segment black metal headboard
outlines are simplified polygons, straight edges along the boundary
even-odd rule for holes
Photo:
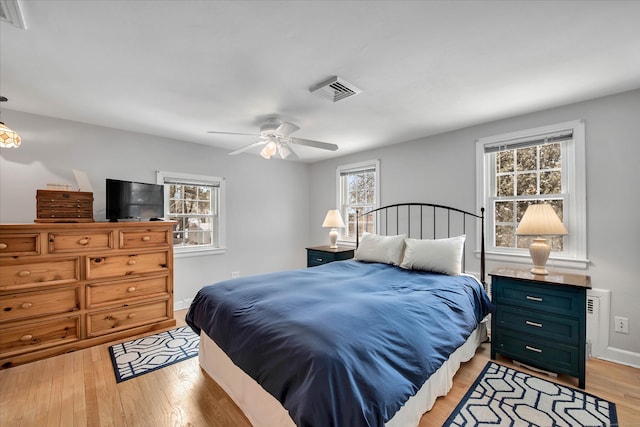
[[[371,215],[376,215],[376,233],[388,235],[406,233],[408,237],[425,238],[425,231],[428,238],[451,237],[452,227],[460,234],[466,234],[468,217],[481,220],[481,238],[480,271],[481,282],[485,284],[485,226],[484,208],[481,208],[480,215],[449,206],[427,203],[399,203],[378,208],[362,213],[356,211],[356,248],[359,244],[359,224],[362,217],[367,218],[364,224],[368,224],[368,219]],[[432,217],[432,228],[424,227],[425,215]],[[442,221],[446,221],[446,234],[443,230]],[[463,272],[465,268],[465,250],[463,254]],[[414,221],[412,226],[412,220],[419,219],[417,226]],[[440,230],[441,236],[436,235]]]

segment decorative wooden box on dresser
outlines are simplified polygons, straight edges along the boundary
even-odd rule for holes
[[[491,358],[495,359],[497,353],[510,357],[517,361],[555,373],[562,373],[577,377],[580,389],[585,387],[586,353],[586,290],[591,288],[590,276],[552,272],[548,275],[533,275],[527,270],[501,268],[489,273],[492,278],[492,299],[497,311],[492,314],[491,327]]]
[[[154,222],[18,224],[0,224],[0,369],[175,325],[173,314],[173,255],[172,234],[174,222]]]

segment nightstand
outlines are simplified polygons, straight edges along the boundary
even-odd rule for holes
[[[340,247],[336,249],[333,249],[328,246],[319,246],[317,247],[312,247],[306,248],[307,252],[307,267],[311,267],[337,261],[350,259],[354,257],[355,249],[346,247]]]
[[[591,288],[590,276],[550,272],[544,276],[531,274],[528,270],[501,268],[490,273],[492,280],[492,300],[496,307],[496,312],[492,314],[491,327],[491,358],[495,360],[496,352],[523,363],[552,372],[567,374],[578,378],[580,388],[585,388],[586,348],[586,290]]]

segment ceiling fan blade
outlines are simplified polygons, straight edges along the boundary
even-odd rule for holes
[[[278,134],[286,136],[300,129],[299,126],[296,125],[292,123],[286,122],[282,122],[275,131]]]
[[[299,138],[289,137],[288,142],[295,144],[313,147],[332,151],[336,151],[339,147],[335,144]]]
[[[263,145],[267,142],[265,141],[260,141],[253,143],[236,150],[227,154],[231,155],[234,155],[242,153],[252,149],[259,146]]]
[[[239,133],[231,132],[211,131],[207,131],[207,133],[216,134],[230,135],[249,136],[259,137],[261,135],[253,134]]]

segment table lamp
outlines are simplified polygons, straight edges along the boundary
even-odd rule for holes
[[[544,236],[552,236],[567,235],[568,233],[565,227],[550,204],[533,204],[528,206],[515,234],[519,236],[536,236],[530,246],[529,250],[534,266],[530,271],[536,275],[545,275],[549,274],[545,268],[551,249]]]
[[[337,244],[337,240],[338,234],[336,228],[340,227],[341,228],[345,227],[345,224],[340,214],[339,210],[329,210],[326,215],[322,227],[331,228],[329,235],[330,241],[330,248],[334,249],[338,248]]]

